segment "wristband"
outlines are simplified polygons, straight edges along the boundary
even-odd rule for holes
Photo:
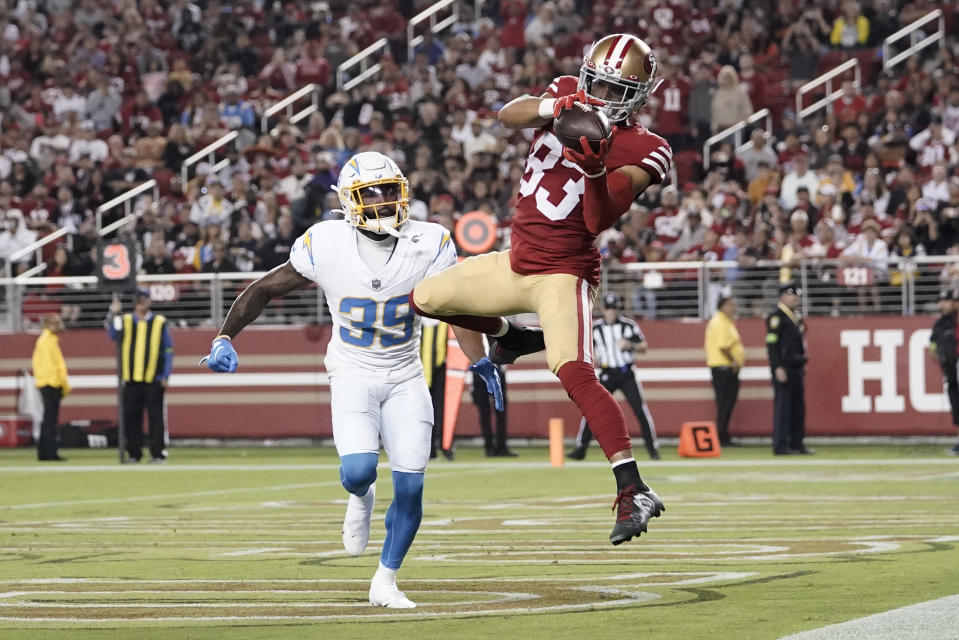
[[[584,171],[584,175],[588,178],[593,179],[601,177],[607,173],[607,170],[605,166],[597,173],[595,174],[586,174]]]
[[[225,334],[219,334],[214,340],[214,342],[220,339],[227,339],[228,341],[233,342],[232,341],[231,337]]]
[[[553,120],[554,107],[556,102],[556,98],[545,98],[540,100],[538,107],[538,114],[540,118]]]

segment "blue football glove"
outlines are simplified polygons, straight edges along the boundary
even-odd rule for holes
[[[494,406],[497,411],[504,411],[504,398],[500,370],[488,357],[484,357],[476,362],[469,366],[469,370],[474,372],[482,378],[486,385],[488,393],[492,394],[494,399]]]
[[[211,350],[210,354],[201,360],[200,364],[206,364],[209,369],[215,372],[227,372],[232,373],[236,371],[238,364],[238,356],[229,339],[221,337],[216,339],[212,344]]]

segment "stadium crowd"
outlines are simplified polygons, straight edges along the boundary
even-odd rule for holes
[[[522,133],[506,130],[495,121],[496,110],[517,94],[542,92],[557,74],[577,75],[584,48],[604,34],[625,30],[639,35],[655,49],[662,81],[640,121],[669,140],[675,158],[672,184],[648,189],[621,223],[599,239],[608,262],[737,260],[746,267],[755,260],[826,257],[873,265],[877,277],[890,284],[896,276],[883,262],[888,255],[959,254],[959,40],[955,36],[955,6],[923,0],[772,1],[582,0],[506,0],[483,2],[476,21],[472,4],[463,4],[460,23],[435,35],[427,33],[408,60],[406,30],[409,18],[432,3],[417,1],[250,2],[130,0],[6,0],[0,11],[0,261],[59,227],[70,231],[59,248],[48,247],[45,275],[83,275],[94,271],[97,206],[153,177],[159,184],[159,199],[148,193],[138,198],[135,234],[143,249],[143,273],[259,271],[285,262],[294,238],[314,221],[337,215],[337,197],[330,190],[342,161],[360,150],[376,150],[394,157],[410,179],[413,215],[452,227],[460,213],[483,209],[500,222],[501,246],[508,246],[511,209],[529,145]],[[938,7],[946,13],[946,41],[883,73],[879,46],[886,36]],[[844,96],[827,111],[796,121],[795,89],[853,56],[861,62],[861,88],[843,76]],[[349,57],[382,36],[391,43],[378,76],[349,91],[337,90],[336,69]],[[712,147],[706,171],[701,153],[706,138],[766,106],[774,113],[773,134],[748,130],[749,148],[736,154],[731,140]],[[319,86],[319,110],[296,124],[274,118],[261,130],[263,110],[309,82]],[[231,131],[239,134],[225,151],[230,164],[217,172],[204,161],[190,167],[186,184],[180,177],[185,158]],[[12,266],[18,273],[32,266],[30,255]],[[120,207],[103,220],[117,219]]]

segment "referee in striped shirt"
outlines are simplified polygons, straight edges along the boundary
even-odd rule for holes
[[[599,379],[602,385],[611,393],[621,390],[640,423],[650,459],[660,459],[653,420],[633,370],[634,354],[645,353],[648,345],[640,328],[633,320],[620,314],[623,302],[617,293],[606,293],[603,299],[603,318],[593,322],[592,329],[594,360],[601,368]],[[593,437],[585,418],[583,417],[577,437],[577,447],[567,454],[568,459],[583,460],[588,446]]]

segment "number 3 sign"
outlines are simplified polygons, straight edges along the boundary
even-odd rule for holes
[[[101,245],[99,253],[98,270],[98,284],[100,289],[106,291],[131,291],[135,288],[136,280],[136,272],[135,268],[136,256],[135,250],[128,244],[114,242]]]

